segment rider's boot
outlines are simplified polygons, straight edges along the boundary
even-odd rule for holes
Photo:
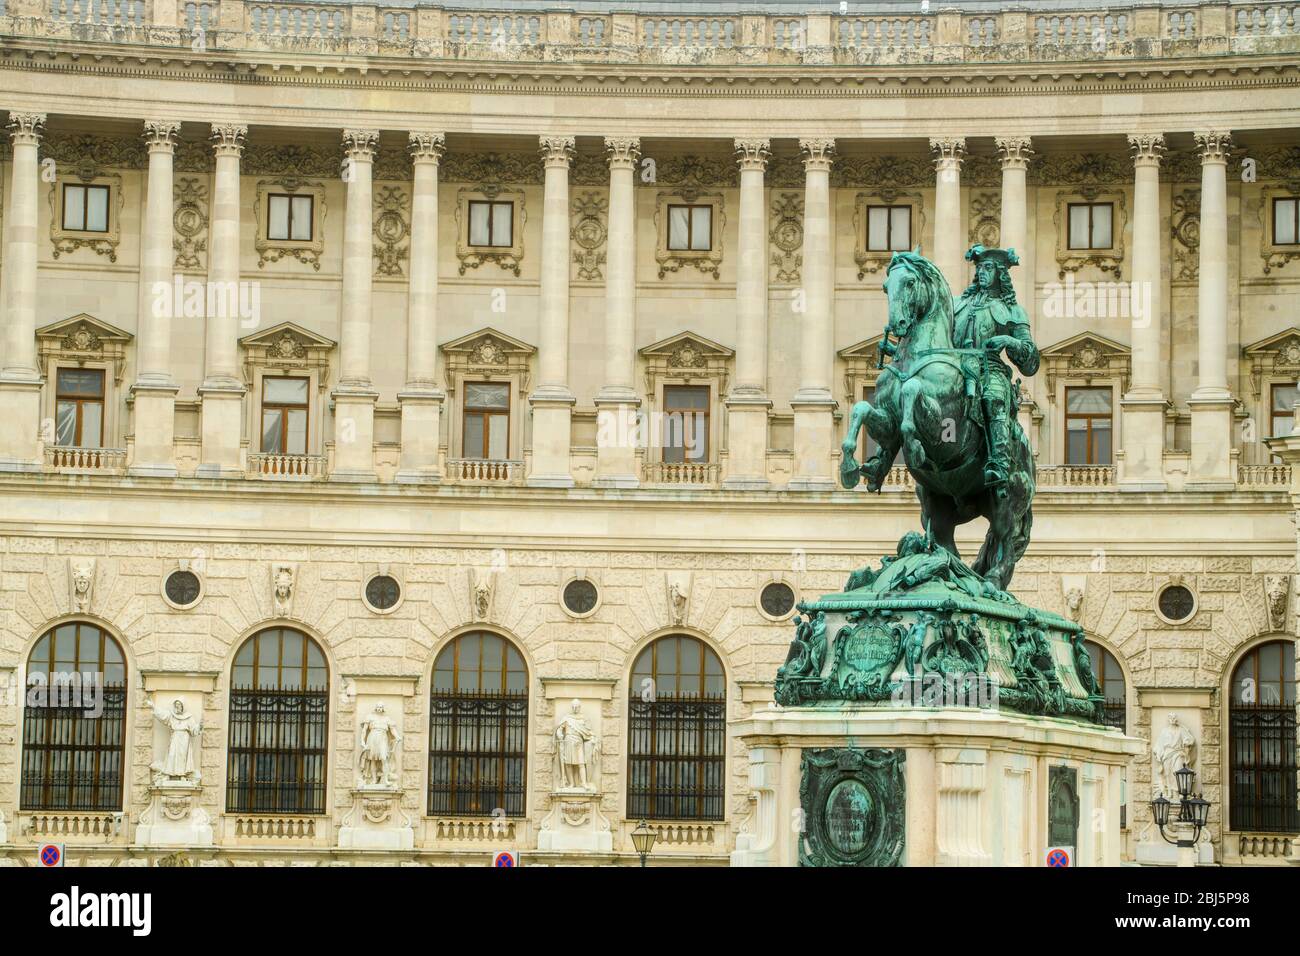
[[[988,414],[985,419],[989,437],[989,456],[984,469],[984,479],[986,487],[999,487],[1007,482],[1010,468],[1009,451],[1010,434],[1008,421],[1003,415]]]

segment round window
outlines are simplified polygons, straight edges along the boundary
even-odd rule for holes
[[[793,589],[787,584],[780,582],[773,582],[765,586],[761,592],[760,603],[763,610],[768,616],[775,618],[782,618],[788,615],[794,609],[795,597]]]
[[[1191,618],[1195,610],[1195,599],[1193,594],[1187,587],[1180,585],[1171,585],[1160,592],[1158,599],[1158,608],[1161,615],[1165,620],[1171,623],[1183,623]]]
[[[166,598],[174,605],[181,608],[189,607],[198,601],[201,591],[201,583],[197,575],[187,570],[178,570],[173,572],[166,578],[164,586]]]
[[[591,581],[584,579],[575,579],[566,585],[563,592],[563,602],[567,611],[574,615],[584,615],[589,613],[597,606],[598,594],[596,587]]]
[[[366,602],[374,609],[378,611],[388,611],[397,605],[401,592],[400,586],[396,579],[388,575],[377,575],[368,581],[365,591]]]

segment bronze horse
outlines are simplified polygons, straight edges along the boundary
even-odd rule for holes
[[[893,255],[884,285],[889,305],[885,344],[891,331],[898,340],[881,348],[893,357],[879,378],[874,402],[862,401],[854,404],[842,449],[841,484],[852,489],[865,477],[869,491],[879,490],[900,449],[916,485],[928,541],[960,556],[954,538],[955,527],[980,517],[987,519],[990,527],[972,569],[997,588],[1005,591],[1029,542],[1035,481],[1034,459],[1025,434],[1015,419],[1010,422],[1010,475],[1004,486],[986,487],[983,472],[989,450],[978,399],[968,384],[976,379],[983,357],[979,351],[953,348],[953,299],[947,282],[935,265],[917,253],[906,252]],[[863,426],[880,449],[861,467],[854,457]]]

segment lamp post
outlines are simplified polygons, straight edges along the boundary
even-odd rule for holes
[[[656,832],[648,826],[647,821],[643,818],[632,832],[631,837],[634,846],[640,857],[640,864],[643,869],[646,865],[647,857],[652,850],[657,836]]]
[[[1165,841],[1179,848],[1178,866],[1196,866],[1195,846],[1202,830],[1207,825],[1209,804],[1200,794],[1191,795],[1196,773],[1184,765],[1175,775],[1180,798],[1178,815],[1173,825],[1179,837],[1172,841],[1165,833],[1165,827],[1170,823],[1169,814],[1172,803],[1163,793],[1150,803],[1153,820]]]

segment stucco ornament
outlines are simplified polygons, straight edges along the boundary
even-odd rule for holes
[[[493,569],[475,569],[473,572],[471,586],[474,615],[476,620],[486,620],[490,613],[493,593]]]
[[[94,559],[78,559],[71,562],[69,575],[71,604],[76,611],[83,612],[88,610],[91,602],[95,572],[95,564]]]
[[[284,564],[272,566],[272,577],[273,597],[276,615],[281,617],[288,616],[291,611],[295,581],[295,570],[292,565]]]
[[[386,715],[384,703],[375,703],[372,713],[362,722],[360,730],[361,745],[359,749],[359,774],[364,787],[392,787],[396,779],[396,746],[402,739],[393,720]]]
[[[1185,766],[1192,767],[1195,761],[1196,740],[1191,731],[1181,725],[1179,715],[1175,712],[1170,712],[1166,726],[1157,738],[1152,749],[1154,760],[1153,790],[1169,799],[1178,799],[1177,781],[1175,774]]]
[[[1082,589],[1075,587],[1068,590],[1065,595],[1065,601],[1068,614],[1070,620],[1077,622],[1080,618],[1084,592]]]
[[[201,748],[202,721],[199,716],[188,711],[183,700],[176,697],[169,708],[158,707],[155,701],[150,704],[155,719],[169,731],[166,750],[151,766],[156,784],[180,784],[197,786],[202,779],[196,754]]]
[[[1265,589],[1268,617],[1271,629],[1275,631],[1282,631],[1287,629],[1287,622],[1291,581],[1290,575],[1270,575],[1265,577]]]
[[[575,698],[570,704],[570,710],[559,721],[555,731],[558,770],[557,779],[560,789],[579,789],[593,792],[597,791],[599,750],[599,742],[589,723],[582,714],[580,702]]]

